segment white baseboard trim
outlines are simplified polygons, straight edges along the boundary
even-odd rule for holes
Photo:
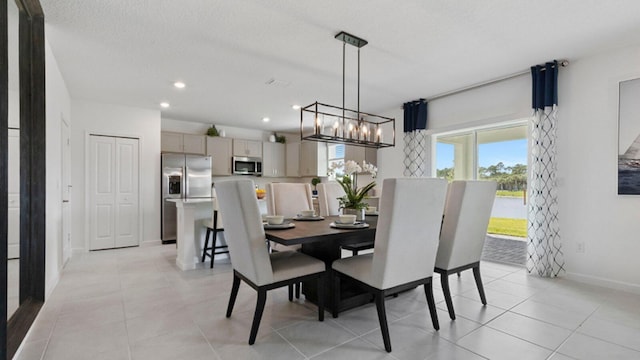
[[[45,302],[50,296],[55,288],[58,284],[60,279],[60,270],[58,270],[58,271],[55,275],[49,282],[46,286],[45,297]]]
[[[84,248],[72,248],[72,253],[71,257],[73,257],[75,255],[83,254],[88,252],[88,250]]]
[[[139,245],[140,247],[155,246],[162,245],[162,241],[160,240],[146,240],[148,241],[144,241]]]
[[[576,273],[567,272],[565,278],[571,280],[583,283],[600,286],[612,289],[624,291],[636,294],[640,294],[640,284],[635,284],[613,280],[594,276]]]

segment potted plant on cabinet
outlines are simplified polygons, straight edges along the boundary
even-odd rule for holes
[[[313,195],[317,195],[318,194],[317,189],[317,185],[321,182],[320,178],[316,177],[315,177],[311,179],[311,184],[312,184],[314,188],[312,192],[313,192]]]
[[[212,124],[211,127],[208,128],[206,135],[214,137],[220,135],[218,130],[217,130],[215,125]]]

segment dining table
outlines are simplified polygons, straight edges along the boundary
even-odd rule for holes
[[[324,261],[328,271],[328,289],[325,293],[324,306],[336,316],[339,312],[371,302],[372,298],[370,294],[353,282],[343,279],[339,283],[339,300],[335,305],[333,301],[336,293],[334,277],[331,266],[333,261],[341,258],[341,245],[374,241],[378,216],[366,216],[365,221],[369,226],[365,228],[333,228],[330,223],[338,221],[338,216],[326,216],[320,220],[305,221],[293,219],[291,221],[296,226],[283,229],[265,229],[266,239],[284,245],[301,245],[301,252]],[[314,281],[303,282],[302,292],[307,300],[317,304],[317,287]]]

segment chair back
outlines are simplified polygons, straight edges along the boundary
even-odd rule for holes
[[[384,179],[380,202],[372,266],[372,285],[385,289],[432,276],[444,208],[447,186],[447,181],[443,179],[427,178]]]
[[[216,182],[219,208],[225,219],[225,237],[230,253],[232,267],[244,276],[257,285],[265,285],[273,282],[273,272],[267,247],[265,243],[265,236],[253,181],[249,179],[242,179],[238,180],[228,180]]]
[[[217,195],[215,189],[212,189],[212,220],[211,224],[217,229],[223,229],[224,227],[220,210],[219,208]],[[217,211],[217,217],[216,219],[215,215]]]
[[[298,183],[270,183],[266,185],[267,211],[269,215],[282,215],[286,218],[292,218],[299,214],[301,210],[309,210],[313,209],[311,188],[310,184]]]
[[[345,195],[344,189],[337,183],[321,183],[317,185],[318,194],[319,214],[321,216],[332,216],[339,215],[343,212],[339,208],[339,203],[338,198]]]
[[[488,225],[496,193],[497,185],[496,181],[453,181],[448,188],[444,217],[438,252],[435,266],[441,269],[448,270],[480,261],[482,251],[486,237]]]

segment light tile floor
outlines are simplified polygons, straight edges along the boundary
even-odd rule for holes
[[[19,301],[19,259],[9,259],[7,262],[7,313],[7,319],[9,319],[17,309]]]
[[[640,296],[560,279],[544,279],[527,275],[522,268],[483,261],[482,270],[489,305],[481,306],[472,275],[468,272],[450,278],[458,320],[450,321],[436,275],[434,289],[441,329],[434,332],[427,310],[423,289],[417,289],[386,300],[393,352],[388,354],[384,351],[375,308],[370,305],[342,313],[336,320],[327,314],[324,322],[317,322],[315,306],[304,301],[288,302],[286,289],[271,290],[255,346],[247,345],[256,297],[254,291],[243,283],[232,318],[224,318],[231,284],[230,264],[219,263],[213,270],[178,271],[175,265],[175,246],[156,246],[94,252],[74,257],[66,266],[59,284],[47,301],[26,339],[17,359],[121,359],[130,360],[153,359],[349,359],[640,359]]]

